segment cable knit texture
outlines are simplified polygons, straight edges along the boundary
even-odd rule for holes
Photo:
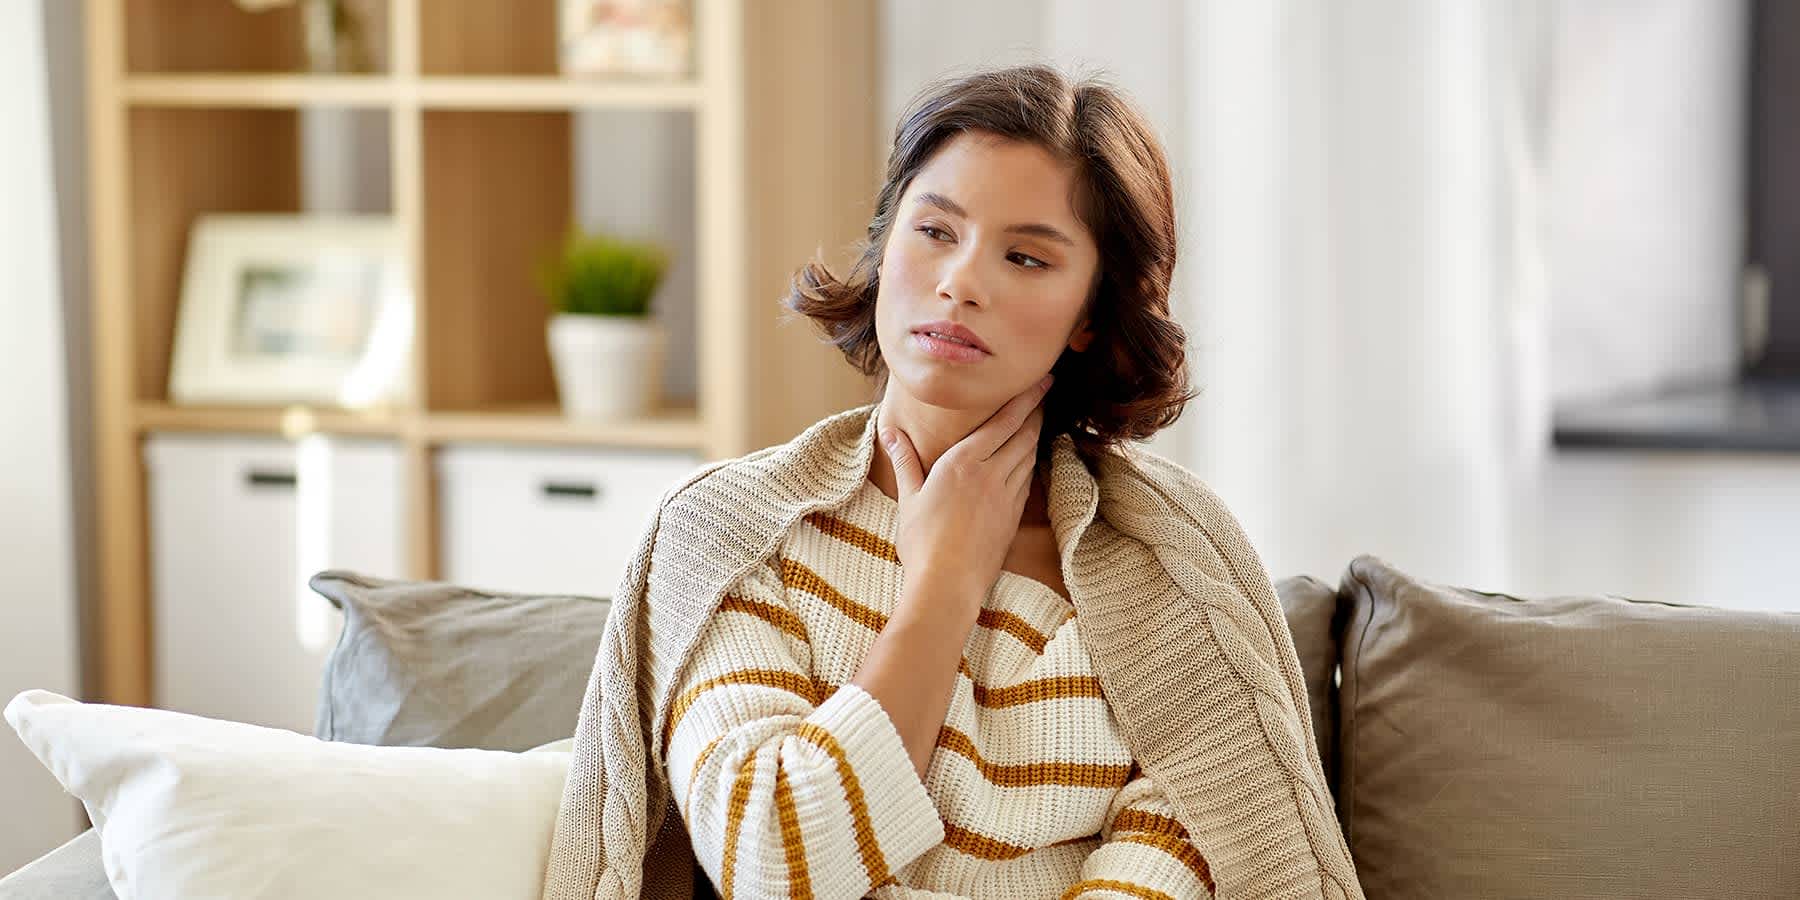
[[[788,443],[706,466],[663,495],[618,589],[576,728],[574,753],[546,869],[545,898],[690,898],[695,846],[708,874],[732,896],[900,897],[971,896],[1082,896],[1111,897],[1362,898],[1316,751],[1299,661],[1268,575],[1229,510],[1187,470],[1139,447],[1120,448],[1090,472],[1065,435],[1053,441],[1048,508],[1072,605],[1028,577],[1003,573],[968,644],[954,702],[925,782],[919,780],[886,713],[848,679],[896,599],[899,568],[891,554],[892,503],[866,480],[874,456],[875,406],[869,404],[824,419]]]

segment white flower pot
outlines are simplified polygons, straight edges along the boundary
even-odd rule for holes
[[[667,337],[661,325],[646,317],[556,314],[548,322],[548,337],[552,366],[565,416],[594,419],[628,418],[643,415],[655,409],[660,402],[660,380]]]

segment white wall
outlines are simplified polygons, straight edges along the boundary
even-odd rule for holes
[[[64,319],[43,8],[39,3],[0,3],[0,95],[0,120],[9,123],[10,136],[0,147],[0,253],[0,433],[0,570],[7,574],[0,597],[0,703],[25,689],[42,688],[80,697],[74,501],[71,490],[71,445]],[[9,872],[68,839],[82,824],[78,807],[8,728],[0,737],[0,873]]]
[[[1484,586],[1525,594],[1610,593],[1641,599],[1747,609],[1800,611],[1800,567],[1793,550],[1800,541],[1800,456],[1607,451],[1560,453],[1542,468],[1533,496],[1533,507],[1519,532],[1528,555],[1506,582]]]

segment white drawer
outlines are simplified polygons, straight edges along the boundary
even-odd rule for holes
[[[310,437],[297,444],[271,438],[166,433],[147,436],[143,449],[147,468],[153,649],[152,701],[161,708],[312,733],[322,667],[342,627],[342,614],[305,585],[319,569],[341,567],[392,577],[401,574],[405,548],[402,456],[393,442]]]
[[[481,445],[464,445],[442,448],[436,455],[441,570],[447,582],[501,591],[613,597],[641,533],[663,492],[702,464],[697,454],[666,451],[569,449]]]

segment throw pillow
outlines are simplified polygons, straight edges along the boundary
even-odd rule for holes
[[[1363,887],[1370,898],[1443,898],[1792,897],[1800,883],[1800,702],[1800,613],[1750,612],[1599,596],[1518,597],[1426,583],[1368,555],[1351,562],[1339,592],[1352,607],[1343,640],[1338,804]]]
[[[384,579],[342,570],[326,570],[313,576],[308,584],[345,613],[345,624],[323,673],[315,735],[326,740],[389,746],[422,746],[520,751],[573,735],[610,606],[604,598],[494,592],[443,583]]]
[[[333,897],[431,898],[456,897],[538,899],[570,753],[549,751],[522,753],[332,743],[292,732],[156,709],[81,703],[51,692],[34,689],[17,695],[5,708],[5,719],[63,786],[85,804],[98,829],[106,877],[121,900],[229,897],[244,900]]]

